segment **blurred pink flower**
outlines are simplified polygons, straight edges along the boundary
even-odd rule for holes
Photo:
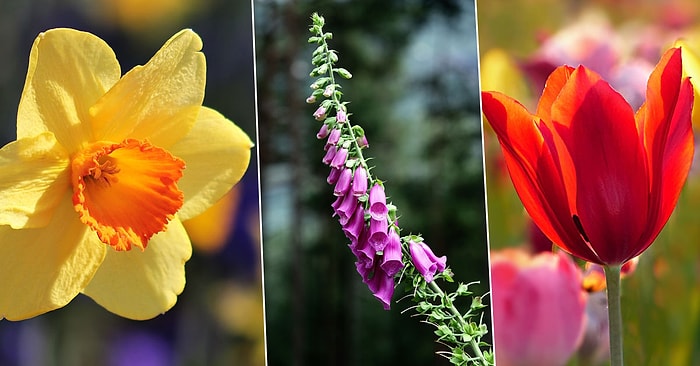
[[[653,62],[645,58],[646,54],[652,53],[656,59],[660,52],[660,41],[644,37],[645,42],[641,42],[613,29],[604,15],[593,12],[584,15],[576,21],[545,39],[539,48],[522,66],[532,82],[534,90],[541,90],[548,75],[557,67],[561,65],[577,66],[583,65],[599,74],[621,93],[635,110],[645,101],[646,82],[654,66]]]
[[[495,353],[498,366],[535,366],[563,366],[574,353],[581,343],[585,322],[586,294],[581,288],[581,272],[570,257],[564,253],[543,252],[532,256],[523,250],[507,249],[491,253],[491,271]]]

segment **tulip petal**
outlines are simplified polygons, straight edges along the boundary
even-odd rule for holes
[[[546,81],[544,90],[538,104],[536,114],[537,116],[546,121],[551,121],[551,113],[552,105],[559,95],[562,89],[570,77],[574,70],[574,68],[567,66],[560,66],[552,72]]]
[[[19,320],[29,318],[64,306],[74,298],[88,283],[104,258],[106,246],[99,241],[96,235],[80,222],[72,206],[70,194],[66,191],[50,223],[44,228],[15,230],[5,226],[0,226],[0,277],[2,281],[0,288],[0,319],[4,317],[11,320]]]
[[[645,229],[648,206],[647,176],[644,152],[641,146],[633,111],[625,99],[596,74],[581,66],[574,71],[552,106],[551,123],[571,156],[572,164],[561,164],[566,168],[575,169],[576,189],[576,201],[572,213],[577,226],[603,263],[620,263],[625,260]],[[599,264],[596,259],[583,258]]]
[[[112,50],[104,41],[89,33],[68,29],[53,29],[40,34],[35,40],[31,50],[27,75],[18,110],[17,127],[17,139],[35,136],[43,132],[49,131],[54,133],[59,143],[71,154],[92,137],[92,131],[89,124],[84,122],[89,120],[88,110],[101,96],[119,80],[121,73],[119,64]]]
[[[545,127],[538,117],[532,115],[519,103],[506,95],[496,92],[482,92],[483,112],[497,134],[502,147],[506,164],[515,188],[525,208],[538,227],[554,242],[569,252],[594,261],[597,257],[583,241],[571,219],[571,211],[569,207],[566,188],[563,181],[571,179],[562,175],[561,167],[556,165],[551,152],[536,124],[540,122],[540,127]]]
[[[179,294],[183,291],[185,284],[185,262],[191,257],[191,243],[179,219],[174,219],[170,223],[166,231],[153,236],[145,250],[117,251],[108,249],[103,263],[83,292],[109,311],[126,318],[137,320],[149,319],[163,313],[173,307]]]
[[[46,226],[51,219],[55,209],[58,205],[64,192],[68,191],[70,164],[68,155],[58,143],[52,133],[46,132],[31,138],[22,138],[7,145],[0,149],[0,203],[0,225],[9,225],[15,229]]]
[[[248,167],[253,144],[249,137],[237,126],[216,111],[208,108],[202,107],[196,122],[189,134],[169,148],[170,153],[186,161],[186,168],[183,176],[178,183],[178,187],[183,191],[185,202],[182,208],[178,212],[179,219],[184,220],[197,216],[222,197],[236,183],[240,180]]]
[[[694,93],[693,88],[688,78],[682,79],[681,49],[675,48],[666,52],[650,76],[647,89],[647,101],[637,114],[637,123],[644,128],[644,143],[647,153],[650,176],[651,207],[649,213],[647,232],[648,243],[631,257],[638,255],[654,240],[665,224],[672,213],[689,172],[694,153],[694,142],[691,115]]]
[[[200,51],[202,47],[201,39],[193,31],[186,29],[173,36],[151,59],[146,65],[136,67],[130,71],[89,110],[93,118],[93,127],[96,139],[117,142],[130,138],[143,140],[148,139],[153,145],[166,148],[186,135],[195,121],[204,96],[206,74],[205,57]]]

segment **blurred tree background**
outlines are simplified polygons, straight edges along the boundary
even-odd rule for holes
[[[123,319],[108,312],[86,297],[80,296],[64,308],[21,322],[0,321],[0,365],[106,365],[110,366],[209,365],[264,365],[263,307],[261,285],[257,163],[254,150],[250,166],[242,180],[220,204],[200,219],[185,223],[193,241],[194,253],[186,266],[187,285],[174,308],[153,320],[140,322]],[[26,73],[29,54],[34,38],[42,31],[56,27],[69,27],[91,32],[105,40],[114,50],[124,73],[138,64],[145,64],[168,38],[183,28],[191,28],[201,36],[207,61],[207,79],[205,105],[214,108],[238,124],[252,139],[256,140],[252,20],[251,2],[219,0],[102,0],[94,1],[72,0],[8,0],[0,2],[0,39],[4,50],[0,55],[0,145],[15,139],[16,112]]]
[[[398,206],[403,234],[420,232],[438,255],[446,255],[458,282],[481,281],[471,289],[479,296],[488,292],[488,255],[486,237],[474,2],[455,0],[386,1],[260,1],[255,3],[255,19],[263,220],[267,354],[269,365],[446,365],[450,363],[434,353],[444,349],[436,343],[433,328],[404,310],[412,305],[409,299],[395,303],[385,312],[361,280],[339,224],[331,216],[332,188],[326,184],[327,168],[321,163],[324,142],[314,137],[320,126],[311,116],[316,107],[303,102],[310,93],[310,61],[313,47],[306,42],[313,11],[326,17],[326,30],[335,34],[329,45],[339,53],[339,65],[353,72],[353,79],[340,81],[353,121],[365,129],[370,146],[365,156],[372,156],[373,174],[386,182],[388,199]],[[396,289],[394,301],[405,296],[405,288]],[[485,309],[484,322],[490,326],[490,308]]]

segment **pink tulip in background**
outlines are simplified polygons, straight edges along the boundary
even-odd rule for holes
[[[495,352],[497,366],[562,366],[569,360],[580,344],[583,335],[587,297],[581,286],[582,274],[571,258],[565,253],[543,252],[533,256],[523,250],[507,249],[491,253],[491,271]]]

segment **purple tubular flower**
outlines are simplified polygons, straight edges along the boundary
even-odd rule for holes
[[[338,169],[332,168],[329,173],[329,174],[327,178],[327,183],[330,184],[336,184],[341,174],[342,170],[343,169]]]
[[[323,139],[329,136],[329,129],[328,125],[324,123],[321,127],[316,135],[317,139]]]
[[[413,263],[416,268],[428,283],[432,282],[433,278],[436,273],[444,271],[446,267],[446,256],[436,257],[428,245],[422,242],[417,243],[409,240],[409,249]]]
[[[336,168],[341,168],[345,164],[347,157],[348,153],[348,149],[343,148],[338,149],[338,150],[330,164],[331,167]]]
[[[355,242],[359,239],[362,232],[364,228],[364,209],[361,205],[357,205],[355,211],[347,223],[342,229],[346,236],[351,242]]]
[[[343,201],[336,211],[339,217],[339,221],[342,226],[347,225],[357,206],[358,202],[357,198],[351,194],[347,194],[343,197]]]
[[[367,190],[367,172],[362,166],[358,166],[355,170],[353,177],[352,186],[352,194],[357,197],[361,196],[365,194]]]
[[[338,196],[334,202],[331,205],[334,211],[334,217],[337,213],[337,211],[341,204],[342,204],[344,197]]]
[[[370,279],[369,276],[371,273],[371,264],[368,268],[366,264],[366,263],[358,258],[358,261],[355,262],[357,272],[360,274],[363,279],[363,282],[367,283]]]
[[[387,275],[392,276],[399,272],[404,266],[402,260],[401,241],[393,226],[389,231],[389,237],[386,245],[383,251],[383,255],[382,262],[380,266]]]
[[[372,268],[374,263],[376,252],[368,242],[368,231],[365,227],[360,234],[360,236],[351,248],[352,252],[357,258],[359,263],[362,263],[366,269]],[[363,274],[362,272],[359,273],[363,275],[363,281],[367,282],[368,278],[368,273]]]
[[[348,168],[343,168],[339,176],[335,185],[334,192],[334,196],[345,196],[349,192],[352,179],[352,170]]]
[[[313,113],[313,116],[316,120],[320,120],[318,121],[325,119],[326,115],[326,108],[325,108],[321,106]]]
[[[348,121],[347,116],[347,114],[344,110],[340,109],[339,109],[336,114],[336,122],[341,124],[346,122]]]
[[[386,219],[376,220],[372,218],[370,220],[370,229],[369,242],[376,251],[380,251],[384,250],[389,238],[388,231],[388,223]]]
[[[394,291],[394,281],[393,277],[384,272],[379,266],[375,266],[373,276],[367,283],[369,288],[377,299],[381,301],[385,310],[389,310],[392,296]]]
[[[316,102],[316,97],[312,95],[313,96],[309,96],[306,100],[306,103],[311,104]]]
[[[336,146],[330,146],[329,150],[328,148],[326,152],[326,153],[322,159],[322,162],[327,165],[329,165],[333,160],[333,159],[337,153],[338,149]]]
[[[341,134],[341,130],[336,128],[329,132],[328,139],[325,146],[329,146],[336,145],[339,141]]]
[[[369,197],[369,212],[372,218],[376,220],[385,220],[388,212],[388,208],[386,204],[386,197],[385,192],[383,186],[379,184],[375,184],[370,190]]]

